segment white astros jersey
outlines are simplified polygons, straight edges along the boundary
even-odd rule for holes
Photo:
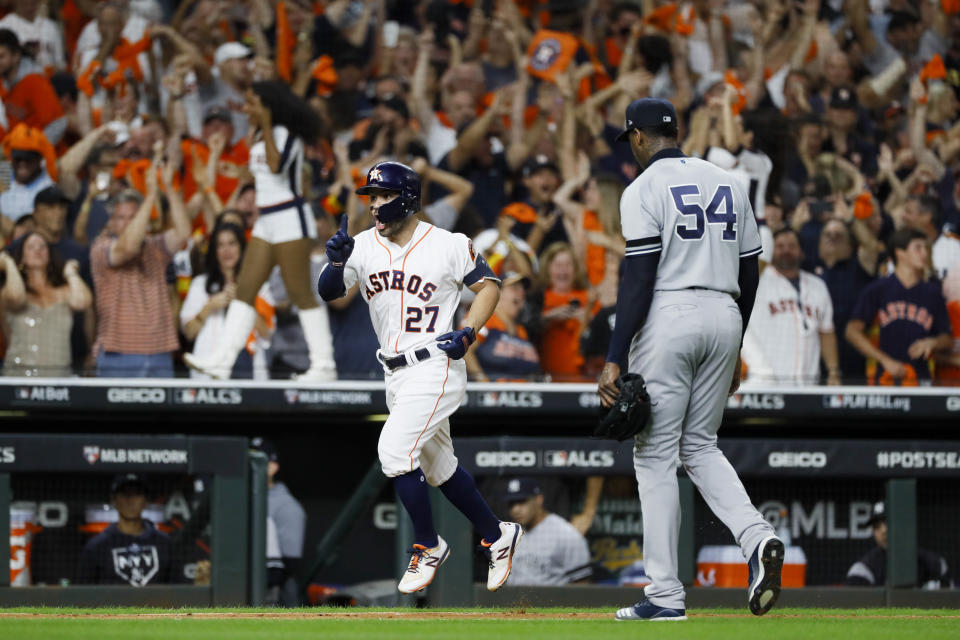
[[[808,272],[800,271],[799,290],[773,267],[768,265],[760,277],[754,308],[743,342],[742,356],[747,366],[746,380],[749,384],[770,385],[808,385],[817,383],[820,376],[820,333],[834,332],[832,302],[826,285],[820,278]]]
[[[361,232],[355,239],[355,247],[344,268],[344,284],[347,289],[359,283],[359,294],[369,304],[372,322],[383,352],[390,355],[435,344],[435,337],[452,330],[455,312],[458,307],[465,277],[476,269],[476,255],[468,238],[462,234],[454,234],[422,221],[417,224],[410,242],[404,247],[399,247],[383,237],[373,228]]]
[[[664,157],[656,160],[624,190],[620,205],[622,230],[626,241],[626,257],[661,251],[654,290],[667,291],[701,288],[730,293],[736,299],[739,295],[739,259],[761,253],[761,244],[756,221],[747,195],[742,186],[725,171],[704,160],[688,157]]]

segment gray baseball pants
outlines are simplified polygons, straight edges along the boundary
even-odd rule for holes
[[[730,530],[747,559],[763,538],[775,532],[752,504],[736,472],[717,446],[717,435],[739,351],[742,322],[739,309],[730,294],[704,289],[655,292],[647,322],[631,344],[628,371],[643,374],[652,402],[652,423],[635,439],[634,460],[643,520],[644,569],[652,583],[645,588],[645,597],[660,607],[683,608],[685,593],[677,574],[678,537],[681,513],[676,468],[681,463],[710,508]]]

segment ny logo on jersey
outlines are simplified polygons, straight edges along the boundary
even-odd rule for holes
[[[133,544],[128,547],[116,548],[112,549],[112,553],[115,573],[132,586],[141,587],[146,586],[159,570],[159,558],[157,549],[154,545],[144,546]]]
[[[369,173],[368,178],[368,182],[379,182],[381,179],[381,170],[378,168],[373,168]]]

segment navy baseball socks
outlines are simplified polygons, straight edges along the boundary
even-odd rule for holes
[[[416,544],[428,548],[436,547],[438,542],[438,536],[434,525],[428,492],[428,485],[422,470],[418,469],[393,478],[395,490],[411,519],[413,524]]]
[[[519,524],[500,521],[480,494],[472,476],[459,464],[453,475],[439,487],[447,499],[468,518],[482,537],[480,548],[488,559],[488,590],[495,591],[503,585],[510,574],[514,552],[524,533]],[[436,532],[432,516],[426,479],[421,469],[393,478],[396,492],[413,522],[416,543],[410,549],[411,559],[397,589],[403,593],[413,593],[429,585],[438,569],[450,554],[450,547]]]
[[[517,544],[524,534],[519,524],[501,521],[494,515],[489,506],[480,494],[472,477],[460,464],[453,475],[439,487],[449,501],[468,518],[482,537],[480,549],[488,559],[488,590],[495,591],[504,584],[510,573],[512,566],[512,560]]]
[[[393,478],[397,494],[411,518],[414,528],[415,542],[409,550],[411,557],[406,570],[398,585],[398,589],[401,593],[410,594],[425,588],[432,582],[437,570],[450,555],[450,547],[437,533],[434,526],[430,504],[426,479],[421,469],[416,470]]]
[[[469,519],[483,539],[493,541],[500,537],[499,519],[495,516],[489,506],[480,494],[472,476],[459,464],[452,476],[439,487],[448,500]]]

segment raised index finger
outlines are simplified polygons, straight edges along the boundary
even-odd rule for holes
[[[344,212],[341,217],[340,231],[342,231],[344,235],[348,235],[348,216],[346,212]]]

